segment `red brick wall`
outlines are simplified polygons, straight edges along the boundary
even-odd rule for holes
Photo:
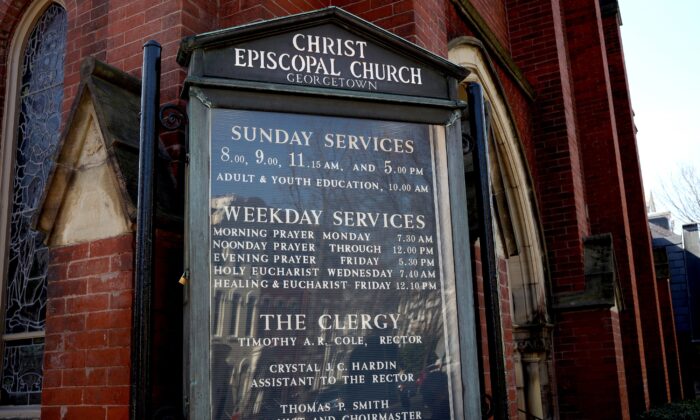
[[[222,28],[314,10],[329,6],[337,6],[428,49],[442,55],[446,55],[447,51],[446,45],[447,41],[444,20],[444,2],[440,0],[301,0],[294,1],[288,0],[268,0],[256,1],[234,0],[223,0],[220,9],[220,17],[218,25]]]
[[[439,55],[447,56],[447,38],[445,21],[446,5],[442,0],[413,0],[413,6],[415,10],[416,34],[415,43]]]
[[[169,1],[157,4],[147,0],[93,0],[77,1],[67,1],[68,21],[68,45],[65,66],[64,114],[70,109],[80,80],[79,71],[82,60],[91,55],[141,79],[142,47],[146,41],[153,39],[162,44],[161,89],[161,102],[168,102],[178,99],[186,71],[176,63],[175,59],[182,37],[215,29],[217,21],[217,10],[215,2],[204,2],[192,0]]]
[[[441,0],[399,0],[395,1],[383,0],[331,0],[329,5],[338,6],[402,37],[440,55],[447,55],[446,45],[447,41],[444,21],[445,7]]]
[[[507,264],[504,259],[499,259],[497,265],[499,285],[501,321],[503,336],[503,343],[505,360],[506,376],[506,385],[508,401],[509,418],[514,419],[518,418],[517,387],[515,373],[515,367],[516,347],[514,339],[514,334],[511,307],[511,292],[508,281]]]
[[[176,63],[175,58],[181,39],[185,36],[216,29],[218,21],[216,2],[204,2],[193,0],[183,0],[154,3],[147,0],[65,0],[68,17],[67,44],[64,71],[64,97],[63,106],[64,122],[71,107],[80,82],[80,66],[84,58],[93,56],[141,79],[142,45],[151,38],[162,44],[161,102],[168,102],[178,99],[186,71]],[[3,108],[8,48],[15,27],[31,0],[1,0],[0,5],[0,113]],[[165,143],[170,147],[178,146]]]
[[[489,28],[494,34],[502,46],[507,50],[510,48],[509,31],[508,20],[506,8],[506,0],[469,0],[474,7],[487,24]]]
[[[553,293],[579,291],[584,289],[582,238],[589,234],[586,212],[585,188],[576,126],[575,109],[572,97],[567,48],[564,39],[564,29],[558,0],[546,2],[534,0],[507,0],[507,7],[513,58],[537,92],[531,116],[533,122],[532,147],[534,154],[533,170],[535,187],[541,216],[551,276],[553,280],[552,289]]]
[[[504,100],[509,106],[512,113],[512,117],[516,128],[524,158],[533,180],[538,178],[538,166],[536,160],[536,152],[533,134],[533,105],[531,100],[525,96],[520,87],[506,73],[500,66],[496,66],[496,71],[504,92]]]
[[[451,0],[445,0],[445,8],[447,13],[445,21],[447,31],[448,41],[462,36],[474,36],[474,31],[463,21],[462,12]]]
[[[555,351],[559,404],[559,414],[562,419],[581,420],[609,420],[629,419],[630,415],[627,404],[626,385],[619,320],[617,312],[609,309],[592,309],[588,310],[566,312],[559,315],[555,328]]]
[[[287,0],[221,0],[219,8],[219,18],[218,27],[223,28],[278,17],[320,9],[329,5],[330,0],[303,0],[299,1]]]
[[[650,233],[646,215],[646,206],[637,149],[634,123],[627,82],[618,16],[616,13],[610,13],[602,19],[605,42],[605,47],[611,87],[620,156],[628,157],[621,160],[621,167],[624,184],[624,195],[627,202],[627,215],[629,222],[630,245],[638,289],[639,306],[644,309],[639,312],[642,319],[646,358],[646,363],[649,380],[650,401],[652,405],[660,405],[670,400],[670,390],[666,383],[670,366],[665,362],[668,358],[666,354],[667,350],[664,338],[666,326],[660,321],[661,313],[660,303],[662,298],[657,292]]]
[[[625,303],[624,309],[620,314],[630,407],[633,416],[649,407],[649,387],[664,383],[663,375],[654,375],[647,380],[647,364],[645,358],[645,338],[642,331],[641,318],[656,310],[656,302],[649,302],[648,312],[640,314],[637,280],[633,262],[633,254],[630,242],[630,229],[617,133],[616,121],[613,109],[612,96],[601,18],[597,0],[578,0],[566,2],[564,11],[573,80],[576,111],[586,182],[588,214],[592,233],[612,233],[618,274]],[[652,315],[647,326],[651,337],[656,337],[651,329],[658,329],[658,318]],[[658,339],[650,343],[649,352],[657,354]]]
[[[516,348],[514,339],[511,309],[511,293],[508,282],[507,265],[505,259],[499,259],[497,265],[498,275],[501,318],[501,325],[506,373],[506,386],[509,415],[512,419],[518,418],[517,394],[517,388],[515,374],[515,364]],[[474,284],[475,302],[477,306],[478,340],[481,345],[481,362],[484,369],[481,373],[484,386],[484,392],[488,395],[494,396],[492,388],[489,363],[490,359],[488,344],[486,317],[486,308],[484,292],[484,282],[480,248],[477,244],[473,249],[474,262]]]
[[[500,65],[493,57],[489,57],[495,69],[495,77],[503,89],[503,101],[508,104],[516,131],[522,146],[522,151],[529,170],[532,176],[537,176],[537,168],[533,143],[532,125],[533,119],[533,105],[531,100],[513,78],[511,74]],[[447,40],[451,40],[464,36],[475,36],[473,32],[462,19],[456,5],[450,0],[445,0]]]
[[[42,419],[92,419],[128,419],[130,376],[130,356],[133,279],[133,234],[127,234],[118,237],[52,249],[50,255],[44,365],[44,380],[42,396]]]

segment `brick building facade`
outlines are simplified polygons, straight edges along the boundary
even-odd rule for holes
[[[47,281],[37,289],[41,299],[35,323],[17,332],[5,321],[3,388],[0,417],[54,419],[122,419],[130,416],[135,211],[136,207],[139,93],[143,43],[152,38],[162,44],[161,104],[185,105],[181,97],[186,71],[175,59],[184,36],[336,6],[470,70],[460,92],[473,82],[483,86],[490,116],[490,172],[504,364],[502,375],[506,395],[497,395],[489,369],[494,354],[487,344],[486,304],[478,241],[472,244],[476,303],[484,408],[505,397],[507,418],[628,419],[654,405],[683,397],[676,347],[669,346],[668,291],[657,286],[620,35],[620,12],[616,0],[241,0],[152,2],[137,0],[0,0],[0,90],[3,94],[0,189],[0,269],[5,296],[3,314],[10,319],[9,289],[16,288],[14,249],[19,232],[14,214],[26,214],[49,253],[28,263],[28,273],[43,267]],[[185,131],[162,128],[157,219],[151,410],[156,418],[177,418],[186,410],[187,392],[183,382],[182,287],[177,281],[182,270]],[[15,211],[16,202],[23,200],[14,181],[24,174],[25,144],[34,138],[54,141],[36,165],[41,189],[30,189],[31,211]],[[58,93],[41,105],[30,94],[33,74],[41,74],[38,55],[65,50],[49,77]],[[14,347],[30,349],[32,385],[8,371]],[[21,128],[29,119],[27,108],[61,121],[38,120],[43,132]],[[474,175],[470,156],[465,156],[467,184]]]

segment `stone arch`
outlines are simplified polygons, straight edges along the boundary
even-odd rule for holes
[[[470,74],[462,82],[463,87],[470,82],[482,85],[489,119],[489,172],[492,189],[494,232],[499,266],[504,265],[509,294],[506,298],[510,305],[515,352],[504,356],[514,358],[514,371],[508,374],[514,376],[518,395],[518,408],[540,418],[548,418],[551,398],[549,380],[552,376],[550,342],[551,327],[547,301],[547,277],[543,239],[528,165],[507,98],[496,72],[481,42],[473,37],[460,37],[450,42],[448,55],[450,60],[470,70]]]

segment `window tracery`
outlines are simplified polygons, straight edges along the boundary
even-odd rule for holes
[[[47,286],[46,281],[49,260],[48,249],[43,243],[43,235],[32,229],[32,219],[40,204],[60,137],[61,107],[63,96],[63,70],[66,36],[66,11],[60,6],[52,3],[37,21],[27,40],[19,73],[18,118],[9,210],[9,236],[5,277],[2,394],[0,400],[2,405],[26,405],[40,403],[42,381],[43,335],[46,311]]]

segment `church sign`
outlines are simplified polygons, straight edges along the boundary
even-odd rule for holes
[[[186,299],[189,408],[190,418],[233,419],[459,419],[478,415],[478,387],[459,120],[461,103],[456,99],[456,80],[465,76],[462,69],[339,9],[330,9],[200,35],[184,40],[178,59],[189,68],[185,94],[189,99],[188,264],[191,272]]]
[[[283,84],[393,93],[437,97],[447,94],[447,79],[441,74],[431,71],[410,58],[392,53],[334,24],[322,24],[314,27],[235,44],[228,47],[204,52],[203,74],[208,77],[233,78],[244,80],[263,80]]]

